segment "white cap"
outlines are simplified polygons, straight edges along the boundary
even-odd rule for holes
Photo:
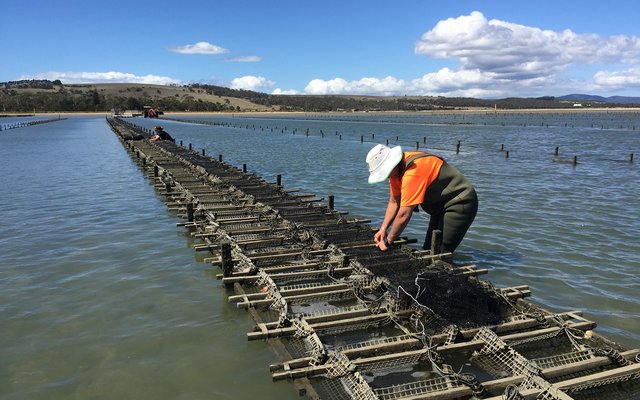
[[[401,146],[390,148],[382,144],[378,144],[370,150],[367,155],[366,160],[370,174],[368,181],[369,184],[373,184],[381,182],[387,179],[390,174],[402,159],[403,153]]]

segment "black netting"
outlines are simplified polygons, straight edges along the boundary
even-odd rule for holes
[[[430,269],[420,273],[412,280],[408,280],[399,284],[399,298],[410,297],[410,300],[427,307],[444,320],[461,327],[477,327],[497,324],[504,320],[508,312],[508,305],[494,294],[487,292],[485,288],[474,280],[457,274],[453,271],[448,270]]]

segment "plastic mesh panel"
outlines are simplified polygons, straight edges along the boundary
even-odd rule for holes
[[[408,352],[400,356],[399,353],[394,353],[394,358],[387,358],[383,360],[374,362],[358,366],[363,370],[369,371],[392,370],[401,367],[413,366],[419,362],[421,358],[422,353],[416,351],[412,352]]]
[[[480,350],[474,352],[471,359],[496,378],[517,375],[529,375],[538,373],[538,368],[534,366],[531,362],[511,348],[506,345],[495,332],[482,327],[473,339],[485,342],[485,346]]]
[[[375,389],[374,391],[379,400],[392,400],[415,396],[423,395],[436,392],[440,392],[463,386],[452,379],[447,377],[439,377],[426,380],[383,388]]]
[[[574,352],[568,353],[547,357],[534,359],[532,360],[540,369],[544,369],[577,363],[588,360],[593,358],[592,352],[588,351],[583,351],[581,352]]]

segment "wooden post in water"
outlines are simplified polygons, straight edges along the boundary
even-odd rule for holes
[[[431,253],[432,255],[439,254],[441,253],[442,235],[442,231],[438,230],[434,230],[432,233],[431,242]]]
[[[334,195],[329,195],[328,198],[328,206],[330,210],[334,210]]]
[[[189,143],[189,148],[190,152],[192,149],[192,145],[193,144]]]
[[[276,184],[277,186],[281,186],[282,178],[282,177],[279,173],[276,177]]]
[[[191,203],[187,203],[187,216],[188,222],[193,222],[194,220],[194,204],[190,202]]]
[[[361,143],[364,143],[364,137],[365,136],[361,135]]]
[[[202,149],[202,156],[205,156],[205,149]]]
[[[419,148],[419,144],[420,145],[419,141],[416,141],[416,150],[420,149]]]
[[[242,170],[244,174],[245,173],[246,175],[247,171],[247,164],[245,163],[244,162]]]
[[[634,153],[631,153],[630,156],[630,162],[633,163],[634,157]]]
[[[506,151],[505,155],[505,159],[506,157],[508,160],[509,156],[509,151]]]
[[[459,154],[461,143],[459,140],[456,146],[456,154]]]
[[[389,144],[389,139],[386,139],[386,146],[390,145]]]
[[[221,154],[220,153],[218,158],[219,162],[222,162],[223,160],[223,155]]]
[[[577,160],[577,156],[574,156],[573,161],[573,165],[576,166],[578,162]]]
[[[559,147],[557,146],[556,145],[554,155],[557,156],[559,155]]]
[[[341,267],[346,268],[349,266],[350,260],[349,256],[345,255],[342,255],[341,257],[340,264],[341,262]]]
[[[223,273],[223,277],[231,277],[233,270],[233,261],[231,251],[232,246],[230,241],[223,241],[219,243],[221,259],[221,264]]]

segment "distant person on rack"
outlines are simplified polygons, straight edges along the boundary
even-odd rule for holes
[[[149,139],[153,141],[162,140],[166,140],[170,141],[175,142],[175,138],[174,140],[169,133],[165,131],[164,130],[162,126],[157,126],[153,129],[155,134]]]
[[[397,240],[411,218],[413,212],[419,204],[430,216],[430,220],[424,243],[423,249],[430,249],[432,233],[435,229],[442,231],[441,253],[454,252],[474,220],[478,207],[478,200],[474,187],[458,170],[444,161],[441,157],[421,152],[403,152],[400,146],[392,148],[379,144],[370,150],[366,158],[370,175],[367,181],[371,184],[380,183],[388,178],[390,186],[390,196],[383,222],[374,238],[376,245],[380,250],[385,251]]]

